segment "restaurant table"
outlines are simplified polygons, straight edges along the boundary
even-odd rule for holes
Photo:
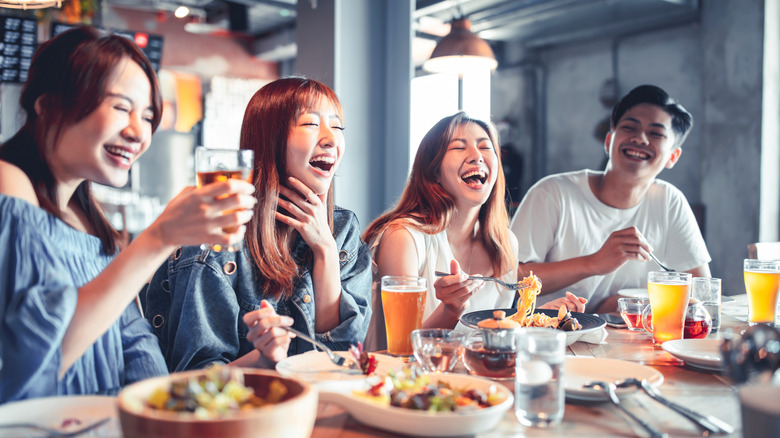
[[[712,415],[732,425],[735,429],[733,434],[715,435],[721,437],[742,437],[740,407],[736,390],[729,380],[718,373],[699,371],[684,365],[682,361],[660,348],[653,347],[650,333],[608,328],[608,336],[605,344],[574,343],[568,347],[567,354],[573,356],[618,359],[651,367],[663,374],[664,380],[658,388],[662,395],[673,401],[704,414]],[[567,399],[562,423],[555,427],[544,429],[523,427],[517,422],[513,409],[509,410],[499,424],[492,430],[478,434],[477,438],[513,437],[647,437],[647,432],[608,401],[571,401]],[[650,398],[640,390],[626,396],[621,396],[621,403],[636,415],[654,425],[671,437],[688,437],[703,436],[695,424]],[[320,402],[312,438],[395,437],[399,435],[370,427],[357,422],[338,404],[331,402]],[[711,334],[708,338],[722,339],[725,331],[732,330],[737,332],[747,327],[746,318],[747,310],[744,296],[737,296],[733,302],[723,304],[722,325],[719,333]]]

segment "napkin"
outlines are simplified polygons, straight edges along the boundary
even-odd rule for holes
[[[605,327],[598,328],[600,329],[587,332],[582,334],[576,342],[582,342],[594,344],[606,344],[606,340],[608,333]]]

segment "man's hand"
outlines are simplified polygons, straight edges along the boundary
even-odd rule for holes
[[[591,275],[606,275],[616,270],[630,260],[646,261],[650,260],[648,254],[652,249],[644,237],[636,227],[630,227],[625,229],[613,232],[603,245],[597,252],[590,255]]]

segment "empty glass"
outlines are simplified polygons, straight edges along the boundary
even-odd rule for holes
[[[721,303],[721,279],[717,278],[701,277],[697,277],[692,280],[691,293],[692,297],[696,299],[703,304],[704,308],[708,311],[712,319],[711,330],[712,333],[718,332],[720,327]]]
[[[415,357],[425,372],[451,372],[462,353],[463,347],[462,342],[466,334],[449,329],[418,329],[411,332],[411,339]]]

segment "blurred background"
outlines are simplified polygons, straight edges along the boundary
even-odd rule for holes
[[[8,139],[24,119],[18,108],[19,91],[34,47],[69,26],[87,22],[134,38],[157,68],[165,100],[164,119],[150,149],[133,168],[131,181],[126,188],[96,188],[116,226],[134,235],[148,225],[174,193],[194,181],[192,153],[195,146],[237,147],[244,107],[253,93],[264,84],[284,75],[303,74],[331,85],[343,101],[348,150],[336,179],[336,203],[357,213],[363,227],[394,203],[403,188],[418,142],[435,121],[460,109],[492,120],[499,128],[509,191],[507,201],[512,212],[530,186],[546,175],[585,168],[601,169],[605,163],[604,139],[611,109],[618,98],[637,85],[648,83],[663,87],[693,114],[695,123],[679,163],[659,176],[681,189],[694,209],[712,257],[712,276],[722,277],[724,294],[744,293],[741,264],[750,242],[779,240],[780,170],[778,26],[780,11],[775,0],[132,0],[66,0],[47,8],[30,10],[1,7],[3,40],[0,92],[0,139]],[[425,63],[439,43],[462,31],[464,20],[451,27],[453,19],[466,19],[473,37],[486,44],[495,65],[435,74]]]

